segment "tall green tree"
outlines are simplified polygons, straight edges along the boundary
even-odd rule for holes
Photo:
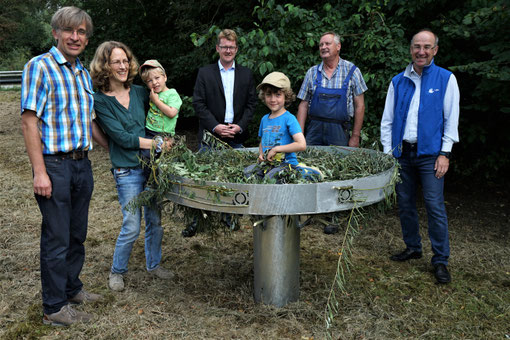
[[[20,70],[31,57],[40,53],[51,46],[52,42],[51,33],[51,29],[49,23],[49,17],[45,2],[30,0],[0,0],[0,70]]]
[[[379,126],[388,85],[392,77],[403,70],[410,61],[409,45],[413,34],[423,28],[430,28],[440,37],[439,52],[435,59],[436,64],[454,71],[461,90],[461,112],[460,129],[461,141],[454,149],[455,160],[453,170],[458,174],[469,176],[479,175],[489,177],[495,174],[505,174],[510,166],[510,134],[505,132],[510,108],[509,83],[510,53],[510,23],[508,1],[473,0],[469,1],[425,0],[418,2],[395,0],[337,2],[318,5],[302,2],[302,6],[275,0],[260,0],[252,13],[254,21],[252,28],[241,35],[238,61],[256,71],[258,80],[271,71],[276,70],[286,73],[291,80],[295,91],[298,91],[306,71],[311,66],[320,62],[317,43],[322,32],[334,30],[342,36],[341,57],[355,63],[361,70],[370,89],[365,96],[367,106],[362,137],[365,146],[375,146],[379,136]],[[212,25],[208,30],[192,34],[192,39],[197,47],[212,46],[219,26]]]
[[[52,14],[61,6],[74,5],[85,9],[93,19],[96,29],[82,58],[88,65],[97,46],[105,40],[117,40],[128,44],[141,61],[154,58],[160,60],[167,70],[169,85],[176,88],[180,94],[191,97],[198,67],[216,60],[214,45],[217,31],[221,28],[235,28],[240,35],[238,61],[254,70],[258,82],[269,72],[276,70],[286,73],[292,81],[294,92],[298,91],[307,69],[320,61],[317,43],[322,32],[334,30],[342,36],[341,57],[355,63],[361,70],[369,88],[365,96],[367,105],[362,143],[366,146],[375,146],[379,137],[379,126],[387,88],[392,76],[402,71],[410,60],[409,43],[412,36],[417,30],[427,27],[437,33],[440,39],[436,64],[454,70],[461,90],[461,102],[460,143],[454,147],[454,171],[467,176],[488,177],[510,173],[510,135],[505,131],[510,112],[510,34],[510,17],[508,0],[424,0],[415,2],[404,0],[363,0],[320,2],[309,0],[251,0],[240,2],[233,0],[210,1],[190,0],[185,2],[161,0],[89,0],[85,1],[57,0],[0,0],[0,69],[20,69],[29,58],[45,51],[53,44],[49,22]],[[192,114],[190,98],[186,97],[181,117]],[[255,119],[252,129],[256,131],[258,123]],[[260,105],[259,115],[266,110]]]
[[[353,62],[361,69],[370,90],[365,97],[367,106],[363,131],[364,144],[374,144],[378,136],[380,117],[380,105],[384,100],[385,92],[381,89],[386,88],[392,76],[399,72],[406,64],[408,50],[403,37],[404,31],[399,24],[388,23],[381,6],[368,1],[354,1],[348,4],[342,3],[331,4],[327,3],[318,8],[305,8],[291,4],[279,4],[276,0],[261,1],[253,10],[254,28],[241,34],[239,43],[240,47],[238,61],[256,71],[256,80],[261,80],[266,74],[275,70],[283,72],[289,76],[295,92],[299,91],[300,86],[308,68],[321,62],[318,51],[318,42],[322,33],[333,30],[342,36],[342,44],[341,57]],[[214,43],[219,27],[213,25],[204,35],[193,34],[192,39],[197,46]]]
[[[482,175],[488,178],[504,174],[510,167],[510,135],[507,130],[507,125],[510,118],[510,52],[510,3],[506,1],[492,1],[472,0],[466,2],[462,8],[454,9],[434,22],[435,26],[442,27],[451,47],[451,52],[446,54],[452,69],[460,78],[462,102],[461,122],[462,154],[463,170],[467,176]]]

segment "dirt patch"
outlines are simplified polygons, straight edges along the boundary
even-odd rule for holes
[[[107,279],[116,238],[120,229],[121,215],[107,153],[98,147],[90,153],[94,171],[95,187],[90,209],[89,228],[86,244],[87,258],[81,277],[88,290],[105,295],[105,302],[79,307],[96,315],[93,324],[57,329],[41,325],[39,254],[40,214],[32,193],[31,170],[20,130],[19,91],[0,91],[0,175],[2,179],[0,201],[0,338],[131,339],[294,339],[325,338],[323,311],[336,268],[338,248],[343,234],[323,235],[320,224],[304,227],[301,236],[301,300],[282,308],[255,304],[253,300],[253,235],[249,220],[245,219],[240,231],[212,238],[204,234],[185,240],[180,235],[183,217],[167,206],[164,213],[163,265],[176,273],[176,279],[168,282],[152,278],[144,269],[143,233],[134,246],[124,292],[114,293],[107,289]],[[392,263],[387,256],[403,248],[397,212],[393,209],[383,214],[375,214],[363,224],[352,250],[352,263],[347,285],[348,294],[340,296],[339,312],[333,325],[333,337],[343,339],[397,339],[414,338],[435,339],[456,338],[460,339],[503,338],[510,336],[510,299],[509,188],[489,184],[475,185],[464,184],[447,185],[446,199],[450,223],[452,284],[445,286],[435,285],[429,262],[431,253],[425,226],[422,231],[425,255],[423,259],[401,264]],[[420,201],[419,212],[422,225],[426,225],[426,212]],[[192,139],[193,131],[178,131]]]

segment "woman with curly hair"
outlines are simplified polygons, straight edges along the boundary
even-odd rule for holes
[[[131,84],[138,71],[139,64],[129,48],[122,43],[114,41],[108,41],[101,44],[97,49],[90,66],[90,72],[94,86],[97,91],[94,95],[94,106],[98,122],[108,136],[109,140],[109,152],[112,165],[112,171],[116,184],[119,202],[122,208],[123,218],[121,230],[116,242],[111,270],[109,277],[109,288],[115,291],[120,291],[124,289],[124,275],[128,270],[128,262],[133,245],[140,233],[141,221],[141,209],[132,210],[127,208],[128,203],[145,189],[147,180],[141,165],[139,155],[140,149],[158,149],[171,147],[171,141],[159,142],[152,139],[145,138],[145,117],[149,104],[149,94],[143,87]],[[161,245],[163,234],[160,218],[160,208],[151,206],[144,206],[145,230],[145,245],[146,267],[149,273],[163,279],[169,279],[173,277],[173,273],[160,266],[161,256]]]

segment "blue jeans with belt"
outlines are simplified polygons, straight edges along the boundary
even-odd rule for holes
[[[418,251],[422,250],[421,238],[419,232],[419,228],[418,215],[416,207],[416,195],[417,181],[421,180],[423,195],[427,212],[428,226],[428,233],[434,255],[431,260],[432,264],[437,264],[441,263],[447,265],[450,253],[447,216],[444,201],[443,189],[444,187],[444,177],[436,178],[434,167],[437,156],[417,156],[415,151],[404,151],[398,161],[400,165],[400,175],[402,182],[396,185],[400,219],[404,241],[407,247],[412,250]]]
[[[85,252],[84,243],[87,235],[88,213],[89,205],[93,189],[93,178],[90,161],[87,157],[77,160],[57,155],[45,155],[44,160],[46,171],[52,183],[52,194],[50,198],[39,195],[35,195],[42,217],[40,248],[40,262],[43,308],[45,314],[51,314],[59,311],[64,305],[68,304],[68,299],[76,295],[81,290],[83,285],[79,277],[85,258]]]
[[[138,196],[146,188],[146,178],[142,168],[138,167],[136,168],[117,168],[112,171],[116,182],[119,202],[122,208],[123,218],[122,227],[116,243],[111,271],[118,274],[122,274],[128,272],[128,263],[133,245],[139,235],[141,226],[141,207],[133,211],[127,208],[130,201]],[[148,206],[144,206],[145,232],[145,248],[146,266],[149,271],[155,269],[159,266],[161,259],[161,247],[163,235],[163,228],[161,227],[160,212],[159,207],[155,209]]]

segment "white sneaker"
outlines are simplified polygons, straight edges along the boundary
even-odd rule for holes
[[[171,279],[175,276],[173,272],[164,268],[160,266],[159,266],[154,269],[147,272],[161,279],[167,280]]]
[[[114,291],[122,291],[124,288],[124,284],[123,275],[121,274],[114,273],[110,272],[109,277],[109,288]]]

